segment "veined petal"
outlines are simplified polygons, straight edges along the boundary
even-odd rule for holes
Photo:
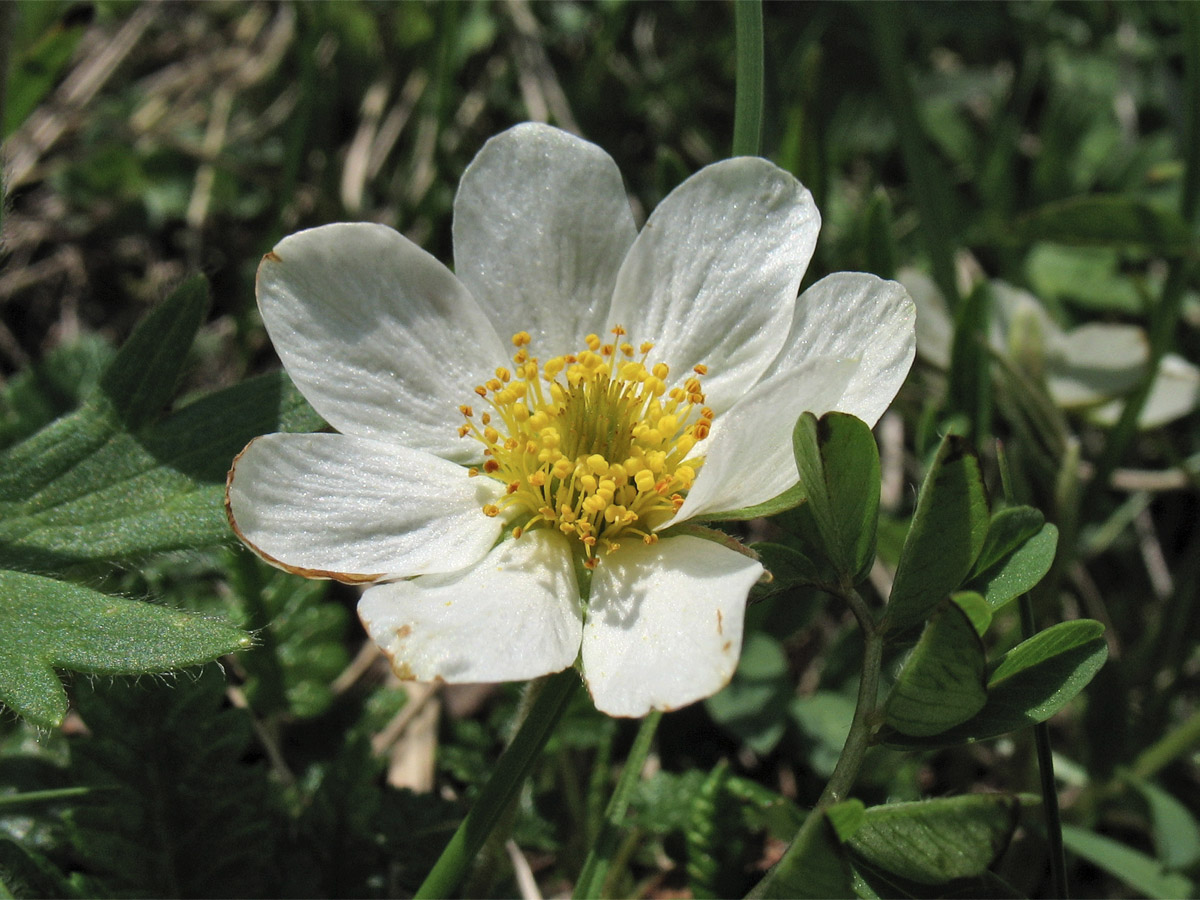
[[[609,324],[626,326],[633,341],[654,341],[652,360],[665,362],[678,379],[699,363],[709,366],[703,387],[709,404],[719,415],[757,381],[781,348],[794,312],[798,287],[815,246],[821,220],[809,192],[792,176],[763,159],[735,158],[710,165],[686,180],[658,205],[630,250],[618,276]]]
[[[792,448],[792,432],[800,414],[809,410],[818,416],[833,409],[843,410],[842,397],[862,366],[861,360],[815,358],[759,384],[731,409],[715,420],[710,436],[696,450],[705,453],[705,462],[678,513],[665,527],[699,515],[735,510],[768,501],[796,483],[799,477]]]
[[[561,670],[573,664],[579,652],[582,628],[581,603],[566,538],[547,530],[536,530],[500,544],[477,565],[465,571],[373,586],[364,593],[357,612],[370,635],[389,657],[400,678],[426,681],[438,679],[453,683],[525,680]]]
[[[764,569],[758,562],[718,544],[688,535],[663,539],[656,544],[631,546],[602,559],[593,576],[582,650],[585,681],[599,711],[616,716],[643,716],[653,709],[672,710],[716,693],[730,680],[739,659],[747,594]]]
[[[483,514],[482,507],[503,492],[503,486],[486,477],[469,478],[466,469],[427,453],[369,439],[339,434],[279,434],[254,439],[235,460],[229,476],[226,504],[232,526],[244,542],[274,565],[312,577],[328,577],[351,582],[371,581],[385,575],[404,576],[457,570],[475,563],[491,549],[504,523]]]
[[[453,231],[456,273],[489,315],[503,338],[523,329],[534,337],[536,350],[550,356],[578,350],[584,335],[603,329],[619,267],[637,233],[619,171],[610,156],[595,145],[548,125],[527,122],[488,140],[463,175],[455,201]]]
[[[842,272],[830,275],[810,287],[799,299],[791,329],[783,349],[768,371],[769,376],[796,366],[813,357],[844,359],[857,358],[860,362],[837,405],[831,408],[854,415],[873,426],[892,401],[905,379],[914,359],[916,310],[904,287],[897,282],[884,280],[870,274]]]
[[[459,440],[457,406],[469,401],[480,378],[507,361],[508,353],[482,310],[454,275],[433,257],[387,226],[360,223],[330,225],[301,232],[282,240],[260,265],[257,284],[259,307],[273,343],[291,378],[320,415],[341,432],[390,440],[464,463],[478,455],[474,442]]]

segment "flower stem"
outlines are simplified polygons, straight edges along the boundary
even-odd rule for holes
[[[472,861],[520,788],[580,682],[578,674],[570,668],[543,680],[526,718],[500,758],[478,799],[449,842],[431,871],[415,894],[416,898],[448,897],[460,883]]]
[[[762,0],[738,0],[734,3],[736,38],[736,75],[735,108],[732,148],[732,156],[757,156],[760,152],[764,78]]]
[[[751,892],[750,897],[769,897],[786,895],[785,886],[803,881],[804,854],[810,843],[802,839],[815,825],[824,810],[846,798],[856,781],[872,739],[878,718],[878,695],[884,634],[876,623],[865,601],[852,586],[846,584],[837,593],[852,610],[864,632],[864,660],[853,720],[841,753],[830,778],[816,804],[779,862]]]
[[[655,734],[662,717],[662,712],[654,711],[643,719],[613,794],[605,811],[603,823],[597,839],[585,862],[573,894],[577,898],[591,898],[598,897],[606,880],[613,857],[617,850],[621,826],[633,791],[638,783]]]

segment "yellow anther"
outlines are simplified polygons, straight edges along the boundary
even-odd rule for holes
[[[501,498],[483,507],[485,515],[509,518],[513,538],[536,528],[558,528],[573,544],[586,565],[595,567],[597,546],[610,553],[620,548],[625,531],[651,544],[681,506],[704,461],[691,453],[713,425],[711,409],[699,410],[704,398],[699,377],[708,371],[699,364],[682,384],[668,385],[669,365],[647,361],[654,343],[633,344],[622,326],[615,326],[611,344],[594,334],[586,336],[584,348],[539,363],[528,331],[513,334],[514,368],[497,367],[492,377],[474,389],[489,407],[476,420],[469,404],[457,408],[468,421],[457,428],[460,435],[472,437],[483,445],[483,464],[469,475],[486,474],[504,486]]]
[[[708,371],[708,367],[703,364],[697,364],[693,370],[697,375],[702,376],[706,375]]]

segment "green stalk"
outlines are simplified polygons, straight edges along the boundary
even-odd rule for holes
[[[1200,713],[1193,713],[1182,725],[1168,733],[1141,753],[1132,763],[1131,770],[1136,778],[1147,780],[1153,777],[1162,769],[1173,761],[1190,753],[1200,744]]]
[[[756,898],[782,895],[773,886],[780,883],[788,884],[803,880],[801,868],[804,864],[803,855],[808,846],[806,835],[813,827],[818,827],[824,810],[847,798],[860,772],[879,717],[879,685],[884,637],[876,623],[866,602],[850,584],[842,585],[839,596],[849,605],[864,633],[864,660],[853,720],[842,751],[833,772],[820,797],[780,861],[747,896]]]
[[[572,667],[543,680],[528,715],[499,760],[478,799],[451,839],[426,879],[415,894],[415,898],[443,898],[449,896],[460,884],[471,863],[524,782],[580,682],[579,676]]]
[[[584,864],[573,894],[577,898],[592,898],[600,896],[610,867],[617,852],[623,821],[631,796],[638,783],[655,734],[662,717],[662,712],[654,711],[644,718],[626,761],[617,785],[606,809],[600,833]]]
[[[1053,890],[1053,896],[1067,900],[1069,893],[1060,811],[1056,786],[1048,723],[1040,722],[1033,726],[1040,783],[1048,842]],[[1032,601],[1029,594],[1022,594],[1020,602],[1020,612],[1023,635],[1026,640],[1034,636],[1037,631]]]
[[[732,148],[732,156],[757,156],[760,152],[764,81],[762,0],[734,0],[736,39],[736,75],[735,108]]]

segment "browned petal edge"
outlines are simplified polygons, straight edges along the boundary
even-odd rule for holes
[[[282,561],[266,552],[251,541],[238,526],[231,507],[230,491],[238,462],[258,438],[254,438],[234,458],[227,474],[224,498],[224,509],[231,528],[239,540],[265,561],[279,569],[311,579],[335,580],[347,584],[363,584],[373,582],[383,578],[386,573],[367,574],[347,573],[293,566]]]

